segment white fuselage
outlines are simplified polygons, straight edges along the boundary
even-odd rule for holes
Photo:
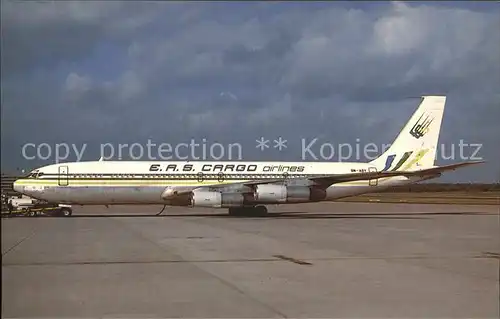
[[[46,166],[34,171],[26,178],[17,180],[14,185],[15,190],[35,198],[63,204],[100,205],[125,204],[160,204],[190,206],[192,201],[180,199],[173,200],[165,199],[162,195],[167,188],[176,189],[218,186],[221,191],[227,193],[242,193],[254,191],[240,185],[244,182],[255,180],[278,179],[287,178],[282,183],[296,188],[314,186],[309,184],[307,178],[330,174],[344,174],[377,171],[376,167],[368,163],[277,162],[217,162],[175,161],[171,162],[151,161],[95,161],[89,162],[62,163]],[[355,181],[335,184],[327,188],[325,196],[319,200],[332,200],[349,196],[378,191],[389,186],[417,181],[402,177],[393,177],[380,179]],[[280,204],[284,201],[266,201],[265,204]],[[310,202],[309,198],[292,202]]]
[[[169,162],[135,161],[98,161],[54,164],[35,170],[26,178],[18,180],[14,183],[15,190],[32,197],[60,204],[156,204],[209,207],[244,207],[256,207],[263,204],[279,204],[330,200],[378,191],[389,186],[416,182],[440,176],[441,171],[425,171],[434,167],[439,134],[446,100],[446,96],[423,96],[418,107],[389,148],[377,158],[369,163],[325,162],[224,162],[177,161]],[[416,171],[424,171],[419,175]]]

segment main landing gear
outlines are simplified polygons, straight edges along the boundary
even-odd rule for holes
[[[265,206],[259,205],[260,206],[240,207],[233,207],[229,208],[229,215],[234,216],[264,216],[268,214],[267,208]]]

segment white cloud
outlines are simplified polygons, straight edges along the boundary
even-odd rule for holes
[[[327,82],[333,87],[338,84],[343,90],[345,85],[353,88],[361,86],[372,86],[374,81],[387,83],[387,87],[404,83],[423,81],[430,77],[444,77],[447,81],[467,78],[471,82],[475,80],[467,76],[470,72],[478,69],[490,73],[482,76],[491,76],[492,71],[481,67],[481,65],[491,65],[500,59],[500,46],[495,40],[498,36],[496,31],[500,24],[494,14],[469,11],[455,8],[438,8],[422,5],[413,7],[403,3],[394,3],[391,8],[382,15],[375,18],[370,12],[346,11],[343,15],[334,9],[322,13],[323,18],[313,23],[304,30],[301,38],[295,45],[289,57],[291,67],[285,75],[282,82],[293,87],[307,87],[307,83]],[[324,21],[343,21],[343,27],[336,27],[335,22]],[[482,60],[486,55],[487,61]]]
[[[72,71],[67,77],[65,83],[65,88],[68,92],[80,94],[87,92],[91,87],[92,81],[91,83],[91,79],[87,76],[80,76]]]
[[[131,99],[139,96],[142,94],[146,93],[144,84],[138,76],[134,72],[129,70],[124,73],[120,78],[115,88],[115,92],[121,101],[121,102],[125,102]]]
[[[411,8],[407,5],[403,3],[394,3],[392,12],[375,22],[373,28],[374,32],[372,45],[375,52],[379,52],[386,55],[395,55],[412,53],[412,51],[421,48],[425,48],[425,43],[430,29],[433,27],[427,23],[429,16],[421,13],[422,9],[415,8]]]

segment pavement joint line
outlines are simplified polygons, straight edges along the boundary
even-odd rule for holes
[[[492,252],[483,252],[482,255],[478,256],[478,258],[493,258],[500,259],[500,253]]]
[[[24,242],[32,237],[36,232],[34,229],[30,234],[19,241],[7,250],[4,252],[2,252],[2,257],[5,257],[8,253],[12,252],[16,248]]]
[[[254,297],[230,282],[196,265],[196,262],[192,262],[190,263],[200,271],[206,274],[215,278],[224,285],[236,291],[242,295],[259,304],[270,311],[278,315],[283,318],[288,318],[285,314],[259,299]],[[151,239],[139,231],[130,226],[125,222],[118,219],[119,223],[123,225],[121,226],[126,229],[154,245],[166,252],[170,253],[164,246]],[[178,256],[181,258],[183,257],[179,255],[173,254]],[[188,262],[183,259],[185,263]]]
[[[301,265],[311,265],[313,264],[306,261],[290,257],[283,255],[274,255],[274,257],[294,263]]]
[[[237,262],[277,262],[281,260],[273,258],[263,258],[261,259],[232,259],[230,260],[226,259],[198,260],[162,260],[140,261],[92,261],[70,262],[52,262],[30,263],[5,263],[1,266],[60,266],[83,265],[103,265],[126,264],[151,264],[174,263],[214,263]]]
[[[477,259],[498,258],[498,254],[486,252],[480,255],[460,256],[347,256],[316,258],[303,258],[308,260],[299,259],[290,257],[283,255],[273,255],[274,258],[237,259],[216,259],[184,260],[157,260],[135,261],[122,261],[118,260],[112,261],[92,261],[70,262],[50,262],[28,263],[3,263],[1,267],[16,266],[60,266],[83,265],[103,265],[126,264],[150,264],[173,263],[228,263],[251,262],[277,262],[286,261],[304,265],[312,265],[309,261],[323,261],[344,260],[394,260],[415,259],[419,259],[423,260],[428,259]]]

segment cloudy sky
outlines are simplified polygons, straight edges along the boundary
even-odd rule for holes
[[[500,9],[499,3],[426,3],[378,2],[374,3],[224,2],[135,2],[129,1],[45,2],[1,0],[2,43],[1,78],[2,96],[2,170],[29,169],[54,162],[54,153],[47,160],[23,158],[22,148],[26,143],[73,144],[79,149],[86,144],[82,160],[96,160],[100,153],[100,144],[139,143],[178,143],[206,139],[207,143],[240,143],[244,160],[302,160],[302,146],[317,138],[313,151],[318,155],[322,143],[364,145],[371,142],[381,146],[392,141],[417,105],[419,96],[425,94],[446,94],[448,98],[440,141],[439,164],[461,161],[459,142],[482,145],[476,156],[487,160],[488,164],[451,173],[441,181],[498,181],[500,177]],[[287,140],[287,148],[280,151],[273,147],[273,140],[280,136]],[[255,148],[255,139],[270,139],[270,148],[263,151]],[[463,156],[472,156],[478,147],[463,147]],[[73,151],[68,160],[77,159]]]

